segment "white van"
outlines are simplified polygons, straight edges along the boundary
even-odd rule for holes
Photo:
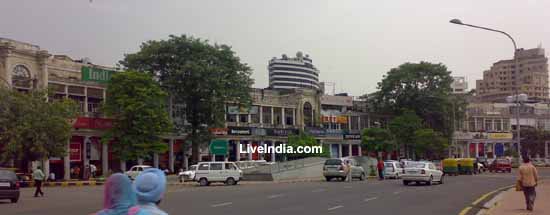
[[[212,182],[222,182],[228,185],[236,185],[242,178],[243,173],[234,162],[199,162],[196,169],[195,176],[193,180],[198,182],[202,186],[208,186]]]

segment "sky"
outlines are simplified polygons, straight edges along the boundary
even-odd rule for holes
[[[540,44],[550,50],[550,1],[520,0],[463,0],[459,1],[437,0],[389,0],[385,1],[361,0],[124,0],[0,0],[0,37],[36,44],[53,54],[64,54],[76,59],[87,57],[95,64],[113,66],[127,54],[137,52],[143,41],[167,39],[170,34],[179,35],[184,34],[206,39],[212,42],[230,45],[239,57],[253,69],[254,87],[263,88],[268,86],[267,63],[273,57],[280,57],[283,53],[293,57],[298,50],[309,54],[314,64],[320,71],[320,81],[334,83],[335,87],[327,87],[328,92],[346,92],[356,96],[375,91],[378,83],[389,70],[403,63],[425,61],[445,64],[454,76],[466,76],[471,89],[475,87],[475,80],[482,78],[482,73],[498,60],[513,58],[513,45],[507,37],[496,33],[450,24],[449,19],[458,18],[465,23],[486,26],[506,31],[514,37],[520,48],[535,48]]]

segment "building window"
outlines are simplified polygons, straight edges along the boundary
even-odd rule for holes
[[[261,107],[263,122],[261,123],[266,124],[271,124],[271,120],[272,116],[271,117],[272,110],[271,112],[272,107]]]
[[[314,125],[313,118],[313,110],[312,106],[309,102],[305,102],[304,105],[303,109],[303,113],[304,123],[306,127],[311,127]]]
[[[31,88],[31,74],[29,70],[25,66],[21,65],[16,65],[18,66],[15,66],[12,72],[12,84],[14,87]]]

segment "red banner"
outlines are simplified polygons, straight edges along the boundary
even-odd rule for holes
[[[78,117],[74,123],[73,126],[75,128],[99,129],[108,129],[112,128],[113,123],[111,119],[99,118],[79,117]]]
[[[71,143],[70,144],[70,152],[69,150],[70,157],[70,161],[81,161],[81,143],[77,143],[73,142]]]

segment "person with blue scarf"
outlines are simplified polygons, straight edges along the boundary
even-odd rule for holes
[[[95,214],[98,215],[150,215],[145,211],[136,206],[137,201],[136,197],[136,193],[132,190],[132,182],[125,174],[117,173],[110,176],[107,180],[105,184],[104,197],[104,204],[103,209]]]
[[[164,172],[159,169],[155,168],[148,168],[138,175],[135,180],[133,186],[134,191],[137,195],[138,204],[141,209],[146,211],[152,215],[168,215],[167,213],[158,208],[158,206],[164,195],[166,188],[166,177]]]

